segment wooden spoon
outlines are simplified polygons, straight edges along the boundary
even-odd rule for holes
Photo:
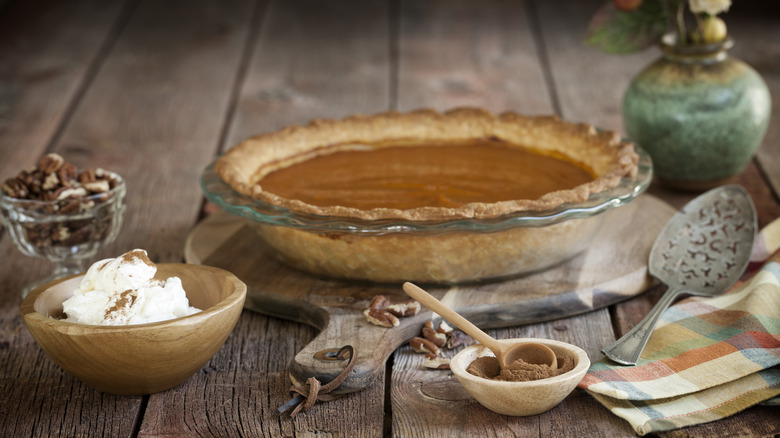
[[[511,365],[518,359],[522,359],[525,363],[547,365],[552,369],[557,369],[557,359],[555,353],[548,347],[539,343],[525,342],[510,344],[503,343],[493,338],[446,305],[422,289],[410,282],[403,283],[403,289],[407,294],[438,314],[488,348],[494,353],[502,369],[511,369]]]

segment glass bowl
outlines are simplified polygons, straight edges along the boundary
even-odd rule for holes
[[[516,212],[494,219],[463,219],[426,222],[395,220],[366,221],[350,218],[310,215],[268,204],[235,191],[214,171],[214,162],[205,168],[200,185],[207,199],[229,213],[248,219],[267,245],[265,249],[287,264],[310,273],[344,279],[389,283],[412,281],[423,283],[456,284],[500,279],[543,270],[569,259],[587,248],[603,220],[603,213],[629,203],[646,190],[652,178],[652,160],[646,152],[635,146],[639,156],[638,171],[635,176],[622,178],[618,186],[613,189],[591,195],[584,203],[565,204],[558,208],[541,212]]]
[[[115,239],[121,226],[125,209],[125,199],[126,187],[123,177],[111,172],[105,172],[115,180],[115,186],[106,192],[81,197],[50,201],[32,200],[8,197],[5,193],[0,193],[0,220],[7,229],[16,247],[27,256],[44,258],[56,264],[53,273],[44,279],[28,286],[22,292],[23,298],[31,290],[37,286],[59,278],[83,272],[85,260],[95,256],[98,250]]]

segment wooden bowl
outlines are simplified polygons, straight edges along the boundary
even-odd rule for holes
[[[571,371],[557,376],[534,381],[520,382],[495,381],[470,374],[466,370],[470,363],[478,357],[494,354],[487,348],[479,344],[466,347],[450,360],[450,368],[466,391],[485,407],[499,414],[514,416],[527,416],[539,414],[553,408],[569,395],[582,379],[590,366],[590,361],[584,350],[568,343],[552,340],[529,338],[500,340],[507,343],[522,342],[535,342],[543,344],[551,348],[559,359],[559,366],[563,357],[571,357],[576,365]]]
[[[231,273],[212,267],[184,264],[158,264],[157,278],[163,279],[173,276],[180,278],[191,305],[203,310],[187,317],[154,323],[122,326],[105,326],[77,324],[48,317],[62,314],[62,304],[80,284],[83,274],[54,281],[36,288],[25,298],[20,308],[25,324],[39,345],[49,357],[66,371],[94,388],[107,393],[123,395],[138,395],[155,393],[178,386],[200,369],[222,346],[233,329],[243,308],[247,286]]]

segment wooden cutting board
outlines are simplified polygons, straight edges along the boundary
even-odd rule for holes
[[[245,308],[259,313],[312,325],[322,332],[296,356],[288,369],[293,382],[300,383],[313,376],[325,383],[337,376],[346,363],[332,357],[334,351],[345,345],[352,345],[358,353],[357,363],[352,373],[340,387],[338,392],[352,392],[366,387],[384,371],[386,360],[397,348],[419,333],[423,323],[436,316],[426,310],[414,317],[402,318],[400,326],[388,329],[368,323],[363,314],[373,296],[381,294],[393,301],[408,300],[399,285],[384,285],[336,280],[314,276],[288,267],[263,251],[260,237],[243,218],[220,212],[207,217],[190,232],[185,247],[185,258],[188,263],[211,265],[231,271],[247,284],[248,292]],[[649,251],[657,235],[675,211],[670,205],[648,194],[643,194],[628,205],[606,213],[605,221],[589,249],[569,261],[545,271],[513,279],[490,283],[458,286],[425,286],[427,290],[482,328],[506,327],[557,319],[598,309],[635,296],[648,288],[653,280],[646,274]]]

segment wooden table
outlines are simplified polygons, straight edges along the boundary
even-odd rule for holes
[[[42,153],[56,151],[80,167],[102,167],[120,172],[128,181],[128,210],[120,237],[99,254],[105,258],[136,247],[147,249],[155,262],[181,261],[187,232],[210,211],[198,184],[200,172],[222,151],[249,135],[316,118],[428,107],[441,109],[467,105],[532,114],[554,114],[622,132],[620,99],[631,77],[658,55],[655,49],[629,56],[609,56],[581,44],[588,19],[601,2],[596,0],[426,1],[294,1],[208,0],[138,1],[73,0],[68,2],[0,0],[0,178],[4,179],[33,164]],[[0,436],[497,436],[633,436],[629,426],[579,389],[555,409],[535,417],[517,418],[495,415],[471,400],[447,372],[423,372],[409,347],[400,347],[387,363],[386,374],[364,390],[321,405],[292,419],[275,410],[289,398],[286,365],[317,333],[310,327],[245,311],[225,346],[203,369],[178,388],[148,397],[118,397],[97,392],[59,369],[38,347],[19,318],[20,288],[50,271],[50,263],[21,256],[4,232],[0,240]],[[659,297],[655,291],[606,309],[556,321],[490,331],[496,337],[542,336],[581,345],[594,361],[601,357],[600,350],[633,326]],[[737,44],[731,53],[756,67],[770,86],[775,102],[780,102],[780,13],[770,2],[735,2],[726,18]],[[747,188],[758,207],[761,226],[780,216],[780,113],[776,110],[763,147],[738,182]],[[769,436],[780,433],[780,416],[775,408],[757,406],[722,421],[663,435],[673,436]],[[650,191],[678,208],[694,196],[666,191],[653,184]]]

